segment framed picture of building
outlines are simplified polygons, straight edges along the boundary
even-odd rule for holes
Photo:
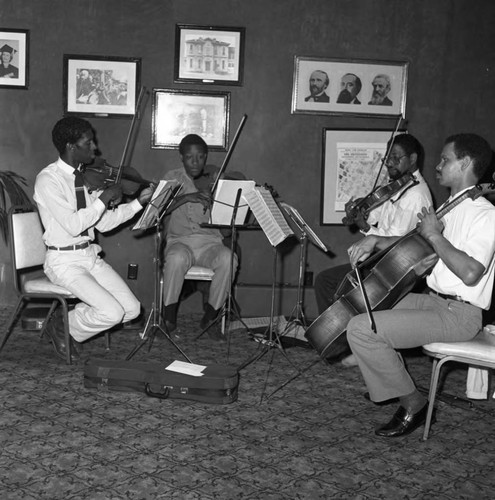
[[[388,118],[401,115],[405,118],[407,89],[408,61],[392,61],[320,58],[295,56],[292,99],[292,113],[346,115],[356,115]]]
[[[7,88],[28,89],[29,60],[29,30],[13,29],[4,29],[0,28],[0,87]]]
[[[179,144],[183,137],[189,134],[196,134],[202,137],[208,145],[210,150],[227,151],[230,110],[230,92],[202,91],[196,91],[169,89],[153,89],[152,106],[152,134],[151,147],[158,149],[178,149]]]
[[[77,55],[65,54],[63,60],[64,68],[63,93],[64,115],[79,115],[84,114],[99,117],[132,117],[135,113],[137,99],[140,87],[140,72],[141,58],[135,58]]]
[[[194,83],[224,85],[243,85],[244,50],[245,38],[245,28],[204,26],[177,24],[176,29],[175,50],[174,83]]]

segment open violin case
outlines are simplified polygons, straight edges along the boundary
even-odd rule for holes
[[[185,399],[214,404],[228,404],[236,401],[238,396],[239,374],[237,368],[227,365],[207,365],[200,377],[165,369],[170,363],[142,362],[136,362],[123,360],[94,359],[87,360],[84,367],[84,386],[102,391],[115,391],[144,393],[150,397],[162,399]]]

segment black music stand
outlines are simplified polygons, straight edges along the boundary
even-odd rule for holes
[[[296,227],[299,233],[299,245],[300,249],[299,258],[299,268],[296,305],[294,307],[289,316],[289,320],[284,330],[284,333],[290,330],[292,326],[300,326],[304,328],[308,326],[304,311],[303,303],[304,299],[304,276],[306,268],[307,252],[307,248],[308,240],[327,254],[328,249],[295,208],[284,202],[279,203],[282,208]]]
[[[182,184],[162,193],[150,201],[140,220],[132,229],[146,229],[155,228],[154,285],[154,294],[152,307],[145,325],[143,332],[139,334],[141,340],[131,351],[125,359],[130,360],[145,344],[149,342],[148,351],[150,351],[157,331],[160,331],[167,339],[182,355],[189,363],[193,363],[190,359],[179,346],[171,337],[169,333],[162,327],[159,302],[160,300],[160,281],[158,277],[161,272],[161,264],[160,254],[162,245],[161,230],[161,221],[182,187]]]
[[[299,372],[299,369],[288,356],[281,341],[281,335],[274,328],[275,297],[276,293],[278,251],[277,246],[289,236],[294,234],[287,222],[278,205],[269,191],[258,186],[253,192],[247,194],[245,197],[266,236],[273,248],[271,303],[269,325],[263,334],[259,335],[253,335],[253,340],[259,343],[257,350],[252,356],[241,364],[238,368],[239,371],[254,362],[260,359],[271,350],[272,355],[267,367],[265,381],[259,402],[263,402],[270,370],[276,350],[281,352],[288,362]]]
[[[227,335],[228,345],[228,354],[230,351],[230,323],[233,316],[244,325],[249,332],[249,328],[241,318],[238,307],[232,292],[234,273],[234,267],[235,251],[237,239],[237,229],[244,227],[245,224],[236,224],[236,218],[243,189],[239,188],[236,193],[233,205],[225,204],[232,208],[232,212],[230,221],[230,225],[216,224],[202,224],[201,227],[218,228],[222,228],[229,227],[231,230],[230,255],[230,270],[229,275],[230,285],[227,292],[227,298],[221,312],[216,319],[196,336],[195,340],[199,339],[208,329],[220,321],[225,317],[225,330]]]

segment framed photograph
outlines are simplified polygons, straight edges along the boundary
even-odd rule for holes
[[[135,114],[136,104],[140,83],[140,72],[141,58],[133,58],[72,55],[64,54],[64,93],[63,98],[65,115],[84,114],[100,117],[130,117]]]
[[[295,56],[295,61],[292,100],[292,113],[348,115],[358,115],[390,117],[400,115],[405,118],[408,62],[402,61],[371,61],[332,59],[315,58]]]
[[[360,198],[369,194],[375,186],[381,186],[388,182],[387,170],[383,164],[388,141],[392,138],[393,130],[340,130],[324,128],[322,145],[321,224],[341,224],[345,213],[345,204],[351,198]],[[406,130],[399,130],[400,134]]]
[[[196,83],[222,85],[242,85],[243,81],[244,50],[245,38],[245,28],[203,26],[176,24],[174,83]]]
[[[9,88],[28,89],[29,62],[29,30],[13,29],[4,29],[0,28],[0,87]]]
[[[206,141],[210,150],[226,151],[228,146],[228,137],[230,110],[230,92],[200,91],[194,91],[167,89],[153,89],[152,114],[152,138],[151,147],[161,149],[178,149],[179,143],[186,134],[198,134]]]

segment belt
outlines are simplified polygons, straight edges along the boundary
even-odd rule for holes
[[[61,247],[51,246],[47,246],[47,248],[51,250],[64,251],[71,251],[78,250],[86,248],[90,246],[91,242],[87,241],[86,242],[79,244],[72,245]]]
[[[465,300],[464,300],[458,296],[445,294],[436,291],[430,288],[428,288],[429,293],[435,295],[436,295],[446,300],[451,300],[463,303],[470,304],[470,302]]]

